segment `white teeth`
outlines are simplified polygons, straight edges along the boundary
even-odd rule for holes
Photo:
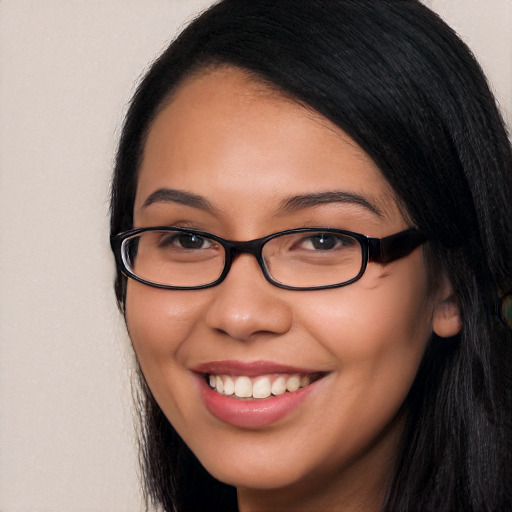
[[[217,390],[219,393],[223,393],[224,389],[224,385],[221,377],[220,376],[216,376],[215,381],[215,386]]]
[[[235,395],[240,398],[248,398],[252,397],[253,388],[251,380],[249,377],[241,376],[236,379],[235,384]]]
[[[263,376],[265,377],[260,377],[255,380],[253,384],[252,394],[253,398],[268,398],[271,394],[271,385],[269,377]]]
[[[311,377],[308,375],[304,375],[306,376],[302,376],[300,380],[300,387],[305,387],[311,384]]]
[[[279,396],[287,392],[294,392],[311,384],[312,380],[311,375],[307,375],[301,376],[297,374],[291,375],[282,375],[278,376],[266,375],[259,376],[253,379],[247,376],[242,376],[234,377],[227,375],[215,375],[209,374],[208,379],[210,387],[214,389],[219,393],[230,396],[234,395],[239,398],[246,398],[265,399],[272,395]]]
[[[278,396],[284,394],[286,391],[286,383],[285,378],[281,376],[282,377],[279,377],[273,382],[271,391],[273,395]]]
[[[235,384],[233,380],[230,376],[226,376],[223,381],[224,385],[224,394],[229,396],[235,394]]]
[[[289,392],[293,392],[298,390],[300,386],[300,378],[297,374],[293,376],[289,377],[286,382],[286,388]]]

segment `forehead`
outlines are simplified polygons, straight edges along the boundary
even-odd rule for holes
[[[245,72],[234,68],[224,67],[201,73],[186,80],[178,89],[157,116],[148,134],[139,175],[135,211],[141,208],[146,198],[158,188],[169,187],[204,196],[221,209],[243,210],[242,205],[252,204],[253,211],[260,206],[268,210],[270,204],[277,205],[286,196],[339,190],[363,193],[385,213],[396,209],[394,194],[371,158],[341,129],[316,112],[283,95]]]

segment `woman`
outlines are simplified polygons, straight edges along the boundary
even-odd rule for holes
[[[137,90],[124,125],[112,188],[111,242],[118,264],[116,291],[140,367],[141,450],[147,499],[167,510],[235,510],[246,511],[456,511],[508,510],[510,506],[510,335],[495,316],[496,300],[512,288],[511,196],[512,154],[506,131],[484,78],[468,49],[439,18],[415,0],[259,1],[224,0],[196,19],[153,65]]]

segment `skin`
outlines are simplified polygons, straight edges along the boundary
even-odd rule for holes
[[[293,291],[276,288],[265,280],[255,259],[250,254],[237,257],[225,281],[214,288],[189,291],[161,290],[128,280],[126,318],[135,353],[155,398],[170,421],[209,472],[217,478],[238,488],[240,511],[378,511],[382,502],[403,424],[403,404],[433,329],[442,335],[454,334],[459,326],[456,312],[449,305],[449,286],[431,293],[420,247],[406,257],[386,265],[370,263],[362,279],[346,287],[317,291]],[[134,210],[134,226],[176,225],[202,229],[231,240],[248,240],[286,229],[307,226],[331,226],[381,238],[408,228],[390,188],[373,161],[346,134],[323,117],[272,91],[240,70],[225,67],[207,71],[185,81],[157,117],[150,130],[142,161]],[[328,372],[308,399],[286,416],[268,426],[257,429],[234,427],[211,415],[202,401],[191,369],[202,363],[221,360],[268,361]],[[293,195],[341,191],[359,195],[380,212],[353,202],[331,202],[283,211],[281,203]],[[143,206],[148,196],[163,187],[200,195],[209,203],[209,209],[162,200]]]

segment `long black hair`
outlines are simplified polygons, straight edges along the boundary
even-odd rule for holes
[[[211,66],[228,65],[244,69],[279,92],[319,112],[349,134],[375,161],[413,223],[429,237],[427,255],[432,268],[445,273],[453,287],[464,325],[460,334],[448,340],[433,336],[407,400],[408,415],[392,481],[382,510],[395,512],[428,511],[503,511],[512,509],[511,487],[510,380],[512,336],[495,321],[494,309],[497,297],[512,288],[512,151],[503,121],[481,70],[468,48],[439,17],[415,0],[222,0],[193,21],[156,61],[142,81],[132,101],[120,141],[112,187],[111,234],[131,228],[138,170],[147,134],[157,113],[184,79]],[[140,374],[141,453],[147,499],[169,511],[236,510],[235,490],[208,475],[172,428],[155,401]],[[118,272],[115,287],[119,305],[123,309],[126,279]]]

